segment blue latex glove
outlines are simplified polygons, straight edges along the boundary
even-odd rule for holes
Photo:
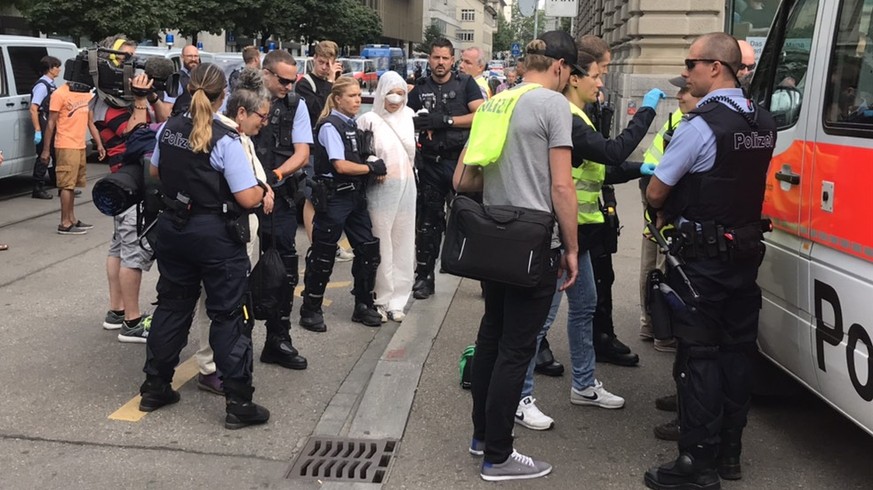
[[[641,175],[647,176],[651,176],[654,175],[656,164],[652,163],[643,163],[640,167],[640,171]]]
[[[41,143],[42,141],[42,132],[40,131],[35,131],[34,138],[34,144],[37,145]]]
[[[642,107],[648,107],[657,110],[657,106],[662,100],[666,99],[666,94],[661,90],[657,88],[653,88],[644,96],[643,100]]]

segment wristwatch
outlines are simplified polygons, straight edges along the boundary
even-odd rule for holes
[[[454,125],[454,121],[452,117],[451,116],[447,116],[446,119],[446,124],[450,127],[452,127]]]

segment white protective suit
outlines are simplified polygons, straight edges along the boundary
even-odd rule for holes
[[[410,295],[414,279],[415,257],[415,229],[416,187],[413,167],[416,148],[413,121],[414,111],[406,106],[408,85],[396,72],[388,71],[380,78],[372,111],[361,116],[357,122],[359,129],[374,131],[375,154],[384,161],[387,167],[387,174],[383,182],[370,185],[367,190],[368,207],[372,223],[372,234],[380,240],[381,263],[378,268],[375,289],[376,295],[375,304],[383,307],[388,311],[403,310]],[[403,89],[403,106],[393,114],[385,110],[385,97],[392,89]]]

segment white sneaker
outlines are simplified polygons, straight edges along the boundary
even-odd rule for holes
[[[405,314],[402,310],[392,310],[388,312],[388,318],[393,321],[398,323],[403,321],[404,320],[406,315]]]
[[[548,430],[554,427],[554,420],[540,411],[535,404],[535,399],[531,396],[527,396],[520,401],[515,415],[515,421],[516,423],[533,430]]]
[[[570,402],[575,405],[586,405],[597,406],[601,408],[612,409],[618,409],[623,407],[625,403],[624,399],[609,392],[603,388],[603,384],[595,379],[595,384],[586,388],[581,392],[571,387]]]
[[[354,259],[354,254],[351,250],[347,250],[342,247],[338,247],[336,254],[336,262],[346,262],[350,261]]]
[[[381,322],[385,324],[388,320],[388,316],[385,305],[375,305],[376,310],[379,314],[381,318]]]

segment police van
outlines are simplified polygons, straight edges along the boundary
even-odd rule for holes
[[[769,33],[750,90],[751,98],[772,111],[778,127],[776,148],[768,172],[763,214],[772,220],[775,228],[766,239],[767,251],[758,276],[763,295],[758,343],[763,354],[865,430],[873,434],[873,223],[869,220],[873,204],[873,0],[783,0]]]
[[[0,167],[0,178],[18,175],[31,175],[36,156],[33,139],[34,131],[30,114],[30,91],[41,75],[40,60],[48,54],[61,60],[62,73],[55,82],[60,86],[63,82],[63,70],[65,61],[76,56],[79,50],[73,43],[52,39],[20,36],[0,35],[0,129],[0,148],[3,152],[4,162]]]

